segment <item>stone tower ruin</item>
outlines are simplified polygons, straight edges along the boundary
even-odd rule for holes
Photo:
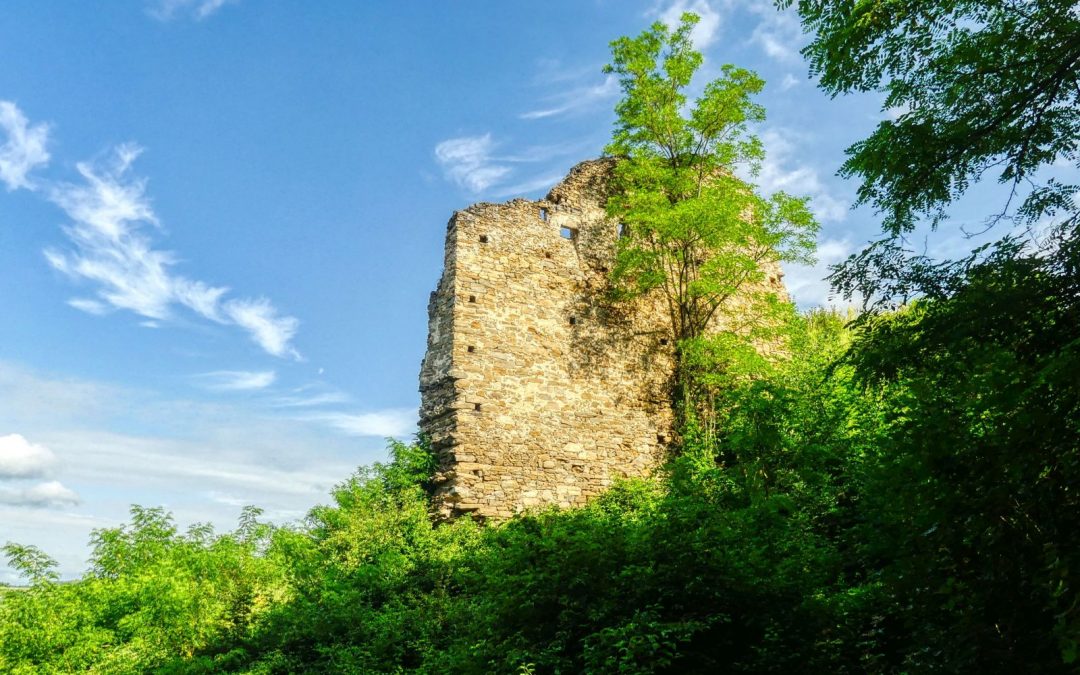
[[[515,200],[505,204],[481,203],[455,213],[448,223],[443,274],[430,300],[428,345],[420,376],[421,403],[420,430],[427,435],[442,465],[435,498],[445,516],[468,512],[483,517],[504,517],[529,506],[580,504],[604,490],[618,477],[646,475],[656,464],[670,432],[668,381],[671,363],[663,312],[644,300],[627,307],[610,307],[602,299],[619,229],[604,212],[612,160],[579,163],[542,201]]]
[[[554,504],[565,507],[584,503],[622,477],[645,476],[655,468],[671,435],[670,380],[673,362],[665,309],[659,294],[615,306],[604,299],[620,227],[604,212],[614,160],[602,159],[580,163],[541,201],[514,200],[504,204],[479,203],[455,213],[448,223],[443,274],[429,302],[429,335],[420,375],[420,430],[428,436],[442,467],[436,478],[436,504],[444,518],[466,513],[485,518],[504,518],[526,508]]]

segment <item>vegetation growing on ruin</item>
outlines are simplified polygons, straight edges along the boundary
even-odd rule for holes
[[[95,533],[92,568],[79,582],[57,583],[48,556],[30,547],[6,546],[8,561],[27,577],[29,588],[0,592],[0,672],[201,673],[360,673],[1075,672],[1080,640],[1080,502],[1080,240],[1074,206],[1066,200],[1061,208],[1041,210],[1049,234],[1037,242],[1008,237],[959,261],[941,262],[910,254],[897,239],[875,246],[836,271],[840,290],[869,292],[870,309],[857,317],[818,312],[792,317],[783,334],[783,358],[754,359],[730,340],[697,357],[712,388],[716,435],[684,434],[681,450],[656,480],[625,482],[581,510],[532,512],[497,525],[480,526],[466,519],[435,527],[429,517],[427,486],[434,466],[422,443],[390,445],[391,462],[361,470],[333,490],[333,501],[294,526],[270,526],[249,508],[230,534],[199,526],[180,533],[162,510],[134,508],[129,524]],[[1058,19],[1066,46],[1079,35],[1070,2],[799,2],[819,40],[809,48],[816,67],[848,77],[841,45],[876,44],[870,64],[913,63],[926,49],[955,60],[934,75],[943,80],[895,85],[917,102],[969,77],[997,51],[953,49],[1043,16]],[[1004,145],[1006,155],[1075,158],[1077,111],[1050,108],[1057,124]],[[912,123],[934,143],[915,151],[948,182],[954,169],[923,153],[967,147],[964,135],[936,134],[967,114],[962,107],[920,106]],[[897,175],[913,162],[889,159],[853,173],[873,185],[931,190]],[[1057,64],[1065,52],[1021,39],[1024,61]],[[909,11],[930,12],[937,28],[924,34],[898,20]],[[935,192],[894,215],[900,220],[944,200]],[[1003,87],[1027,87],[1032,78],[1002,79],[1007,64],[985,76]]]
[[[687,13],[675,29],[658,22],[636,38],[623,37],[612,43],[612,62],[605,70],[618,76],[624,96],[617,106],[616,133],[604,152],[619,159],[607,212],[622,224],[612,279],[617,300],[657,292],[665,301],[675,363],[671,399],[678,426],[691,425],[712,436],[716,421],[711,410],[718,391],[709,385],[711,372],[722,366],[712,357],[703,365],[702,358],[741,344],[753,351],[748,335],[759,345],[775,342],[786,324],[788,307],[776,278],[781,262],[812,262],[818,226],[804,199],[781,192],[766,196],[741,175],[756,176],[765,153],[751,126],[765,120],[765,110],[752,99],[763,89],[764,81],[751,71],[729,65],[690,103],[688,91],[703,59],[689,39],[698,17]]]

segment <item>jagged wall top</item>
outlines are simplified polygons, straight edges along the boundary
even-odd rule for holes
[[[476,204],[456,213],[448,225],[444,273],[429,307],[429,345],[421,375],[421,429],[429,434],[443,466],[436,492],[444,513],[469,512],[483,516],[506,516],[524,507],[552,504],[567,506],[584,502],[621,477],[646,475],[655,465],[670,434],[668,395],[670,359],[658,298],[645,298],[635,304],[613,307],[604,300],[608,271],[614,256],[617,227],[604,210],[614,159],[580,162],[543,200]]]

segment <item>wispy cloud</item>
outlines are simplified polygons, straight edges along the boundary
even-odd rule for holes
[[[580,154],[583,144],[567,143],[529,146],[517,152],[496,154],[497,145],[489,132],[482,135],[453,138],[439,143],[435,148],[435,156],[447,179],[474,194],[479,194],[493,188],[492,196],[502,196],[527,192],[553,184],[563,174],[546,171],[540,175],[522,179],[508,187],[497,187],[507,182],[515,173],[514,165],[527,164],[541,164],[564,156]]]
[[[499,181],[511,172],[510,167],[500,164],[491,156],[495,145],[489,132],[483,135],[452,138],[441,142],[435,146],[435,155],[447,178],[459,185],[475,193],[480,192]]]
[[[25,478],[39,478],[47,476],[56,464],[56,458],[52,451],[42,445],[31,443],[20,434],[11,434],[0,437],[0,479]]]
[[[25,487],[18,487],[0,486],[0,504],[29,507],[37,507],[41,508],[65,506],[78,504],[81,500],[76,492],[68,488],[58,481],[53,480]]]
[[[415,432],[417,420],[416,410],[410,409],[391,409],[353,414],[338,412],[322,412],[305,415],[302,419],[326,424],[349,435],[383,437],[406,437]]]
[[[796,86],[800,83],[800,79],[791,73],[786,73],[783,78],[780,84],[780,91],[787,91]]]
[[[343,392],[335,391],[306,394],[300,393],[293,395],[280,397],[274,400],[272,404],[276,407],[285,408],[307,408],[345,403],[350,402],[350,397]]]
[[[0,146],[0,179],[9,191],[17,189],[34,189],[34,184],[28,176],[31,171],[48,163],[50,156],[47,150],[49,127],[46,123],[31,124],[19,108],[13,103],[6,101],[0,101],[0,130],[6,138]]]
[[[76,168],[83,182],[52,184],[48,190],[48,198],[62,209],[73,222],[63,229],[73,247],[69,250],[47,249],[43,253],[52,267],[74,279],[90,282],[96,287],[95,298],[74,298],[68,302],[74,308],[96,315],[103,315],[112,309],[127,310],[156,322],[174,319],[174,307],[184,307],[207,320],[244,329],[255,343],[273,356],[300,358],[291,343],[299,324],[296,318],[281,315],[266,298],[223,299],[229,289],[184,277],[171,271],[176,262],[172,253],[154,247],[148,231],[159,227],[159,222],[146,193],[146,180],[132,175],[131,166],[142,150],[132,143],[116,147],[104,161],[77,163]]]
[[[148,5],[147,10],[151,16],[162,21],[168,21],[181,16],[188,16],[200,20],[206,19],[226,5],[238,0],[155,0]]]
[[[83,181],[76,183],[44,183],[47,198],[62,209],[73,222],[63,229],[73,248],[67,251],[50,248],[43,252],[50,266],[74,279],[90,282],[96,286],[96,298],[76,297],[67,302],[72,307],[94,315],[103,315],[114,309],[131,311],[149,320],[153,328],[161,321],[172,319],[174,306],[184,307],[212,322],[244,328],[255,343],[273,356],[301,358],[291,344],[300,323],[295,317],[281,315],[267,298],[223,298],[229,289],[172,273],[176,260],[172,253],[154,248],[146,229],[161,227],[146,192],[146,180],[132,175],[131,166],[143,150],[133,143],[116,146],[102,161],[77,163],[76,168]],[[0,149],[0,180],[10,189],[36,189],[39,185],[28,178],[28,172],[47,163],[48,125],[30,123],[17,105],[0,100],[0,131],[7,137]]]
[[[800,49],[806,43],[797,14],[793,8],[778,11],[773,2],[757,2],[753,0],[743,0],[744,4],[751,12],[759,17],[759,22],[751,34],[750,42],[757,45],[769,57],[779,62],[792,64],[801,63]]]
[[[699,21],[691,33],[691,40],[695,48],[700,51],[705,49],[715,42],[722,26],[722,15],[718,7],[725,9],[730,5],[730,1],[710,2],[706,0],[676,0],[668,2],[663,2],[654,7],[648,14],[658,16],[661,21],[671,27],[677,26],[683,13],[690,12],[698,15]]]
[[[857,249],[850,240],[829,238],[820,243],[817,250],[817,261],[815,265],[785,265],[785,285],[796,303],[802,308],[821,307],[834,307],[841,308],[849,304],[832,296],[830,285],[825,278],[830,272],[829,267],[844,260]]]
[[[796,162],[795,154],[798,135],[788,130],[774,128],[767,130],[760,135],[766,151],[766,159],[756,180],[761,189],[767,193],[783,191],[796,196],[809,196],[811,200],[810,207],[819,220],[823,222],[844,220],[847,216],[848,204],[832,195],[816,168]]]
[[[258,504],[279,520],[300,516],[359,465],[386,458],[381,435],[401,428],[371,428],[374,437],[359,438],[322,421],[301,422],[296,414],[315,410],[273,408],[260,396],[210,401],[166,396],[151,391],[65,377],[53,377],[0,361],[0,430],[15,429],[28,441],[47,448],[57,459],[51,470],[32,477],[0,479],[4,494],[0,501],[0,538],[38,545],[62,562],[62,574],[69,578],[84,568],[85,545],[90,529],[117,525],[126,518],[128,504],[164,505],[175,513],[179,523],[212,522],[219,527],[232,527],[237,514],[236,504]],[[27,508],[32,505],[58,507],[65,504],[63,492],[54,487],[33,489],[36,485],[57,479],[81,498],[79,509]],[[210,492],[229,496],[230,504],[208,498]],[[0,566],[0,582],[12,577]]]
[[[110,307],[103,303],[97,300],[86,298],[71,298],[66,302],[69,306],[92,315],[103,316],[109,313]]]
[[[265,389],[274,383],[276,379],[276,373],[272,371],[230,371],[215,371],[197,375],[196,379],[209,389],[221,391],[248,391]]]
[[[226,315],[237,325],[247,330],[254,341],[270,354],[281,357],[290,356],[298,360],[302,357],[290,344],[299,327],[298,319],[288,316],[281,316],[266,297],[257,299],[235,299],[226,301],[222,307]]]
[[[496,197],[506,197],[516,195],[523,195],[533,193],[539,190],[552,187],[564,177],[565,171],[541,175],[526,180],[522,182],[498,188],[493,195]]]
[[[568,88],[562,87],[560,91],[544,98],[546,106],[523,113],[518,117],[528,120],[542,119],[578,113],[593,109],[599,104],[612,100],[617,95],[619,90],[617,78],[612,75],[607,75],[598,83],[584,83]],[[601,69],[595,68],[596,73]]]

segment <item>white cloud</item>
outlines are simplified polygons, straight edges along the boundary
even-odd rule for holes
[[[733,12],[744,12],[756,18],[757,22],[748,41],[759,47],[769,58],[784,63],[801,63],[800,49],[806,43],[797,14],[794,7],[779,11],[771,0],[661,0],[645,15],[656,16],[668,26],[676,27],[683,12],[691,12],[701,17],[690,38],[697,50],[702,51],[716,42],[727,19]]]
[[[56,463],[56,457],[47,447],[29,442],[20,434],[10,434],[5,436],[0,436],[0,479],[23,478],[38,478],[48,475]]]
[[[163,21],[168,21],[182,14],[190,15],[198,20],[202,20],[210,16],[226,5],[237,0],[157,0],[149,5],[148,10],[151,16]]]
[[[751,35],[750,42],[757,45],[772,59],[785,63],[801,63],[801,56],[799,52],[805,41],[799,19],[793,7],[779,12],[772,2],[757,2],[750,0],[746,4],[749,10],[761,18]]]
[[[196,376],[210,389],[222,391],[245,391],[265,389],[274,383],[276,379],[276,373],[272,371],[214,371]]]
[[[832,297],[830,283],[824,279],[830,273],[829,266],[841,262],[856,251],[856,247],[847,239],[826,239],[819,244],[817,251],[817,263],[811,266],[791,264],[785,266],[785,285],[792,297],[799,306],[804,308],[819,307],[827,307],[842,308],[849,304],[840,298]]]
[[[447,179],[475,194],[483,192],[506,182],[515,173],[512,165],[544,163],[563,156],[580,154],[584,146],[580,143],[566,143],[530,146],[517,153],[497,155],[493,152],[496,146],[489,132],[482,135],[448,139],[436,145],[435,155]],[[497,189],[491,196],[502,196],[532,191],[553,184],[564,174],[547,171],[543,174],[525,179],[514,185]]]
[[[902,104],[885,109],[884,112],[885,117],[890,120],[895,122],[911,111],[910,105],[906,103],[902,103]]]
[[[9,505],[33,507],[56,507],[79,504],[80,500],[78,494],[58,481],[49,481],[23,488],[15,487],[0,487],[0,503]]]
[[[677,26],[683,13],[690,12],[697,14],[700,20],[691,32],[691,40],[695,48],[700,51],[704,50],[714,42],[718,36],[721,26],[721,13],[716,8],[716,4],[722,4],[726,9],[729,2],[716,3],[705,0],[675,0],[669,3],[663,3],[652,10],[649,14],[657,14],[662,22],[671,27]]]
[[[810,207],[819,220],[824,222],[845,220],[848,210],[848,203],[833,196],[821,178],[817,169],[804,164],[795,164],[794,158],[797,135],[790,131],[779,129],[768,129],[760,135],[766,151],[766,158],[756,182],[765,193],[769,194],[779,191],[783,191],[797,197],[807,196],[811,198]]]
[[[415,432],[417,423],[416,409],[393,409],[355,414],[335,412],[325,412],[303,416],[304,420],[324,423],[347,434],[357,436],[392,437],[405,437]]]
[[[290,356],[299,360],[301,355],[289,345],[298,330],[299,322],[296,318],[288,316],[279,316],[277,311],[266,298],[256,299],[234,299],[224,303],[223,308],[228,317],[236,324],[248,330],[253,340],[269,353],[279,357]]]
[[[322,421],[303,422],[296,417],[301,410],[271,407],[273,396],[207,401],[166,397],[152,391],[43,375],[0,361],[0,429],[17,429],[26,438],[53,451],[61,463],[55,474],[38,479],[16,478],[0,481],[5,488],[24,487],[54,479],[78,492],[81,502],[78,510],[30,509],[11,503],[51,494],[55,502],[64,494],[57,490],[5,491],[6,502],[0,499],[0,538],[37,545],[61,562],[61,573],[68,579],[84,570],[87,537],[93,527],[113,527],[126,520],[129,504],[162,505],[174,513],[181,528],[194,521],[213,522],[218,529],[235,527],[237,506],[207,497],[210,492],[261,507],[278,522],[295,518],[326,498],[328,491],[362,465],[387,457],[380,437],[357,438]],[[0,581],[15,579],[0,563]],[[383,428],[372,432],[401,431]]]
[[[780,91],[787,91],[796,86],[800,83],[800,79],[791,73],[786,73],[783,78],[780,84]]]
[[[105,304],[97,300],[85,298],[72,298],[66,303],[70,306],[81,311],[97,316],[102,316],[110,312],[109,307]]]
[[[576,113],[590,109],[603,102],[613,99],[618,94],[619,88],[617,77],[608,74],[600,84],[583,84],[566,89],[545,99],[548,103],[547,107],[541,108],[523,113],[519,117],[527,120],[542,119]]]
[[[453,138],[441,142],[435,146],[435,156],[448,178],[460,186],[474,192],[480,192],[499,181],[511,172],[510,167],[498,164],[492,157],[494,146],[491,133],[482,135]]]
[[[293,317],[281,316],[266,298],[223,299],[229,289],[176,275],[171,268],[177,263],[172,253],[154,248],[146,227],[156,228],[160,225],[146,192],[146,180],[131,176],[131,166],[142,150],[134,144],[117,146],[104,162],[80,162],[75,166],[83,182],[53,184],[48,191],[49,199],[66,212],[73,223],[63,229],[74,248],[67,252],[47,248],[44,254],[50,266],[74,279],[89,282],[96,286],[96,298],[74,298],[68,304],[82,311],[97,315],[116,309],[132,311],[153,323],[174,319],[174,307],[183,307],[208,320],[225,325],[235,325],[247,331],[253,341],[273,356],[300,358],[290,343],[300,323]]]
[[[32,189],[36,187],[27,175],[36,168],[47,164],[50,156],[46,148],[48,142],[49,126],[43,123],[31,125],[20,109],[13,103],[6,101],[0,101],[0,129],[7,138],[0,147],[0,179],[9,191],[21,188]]]

